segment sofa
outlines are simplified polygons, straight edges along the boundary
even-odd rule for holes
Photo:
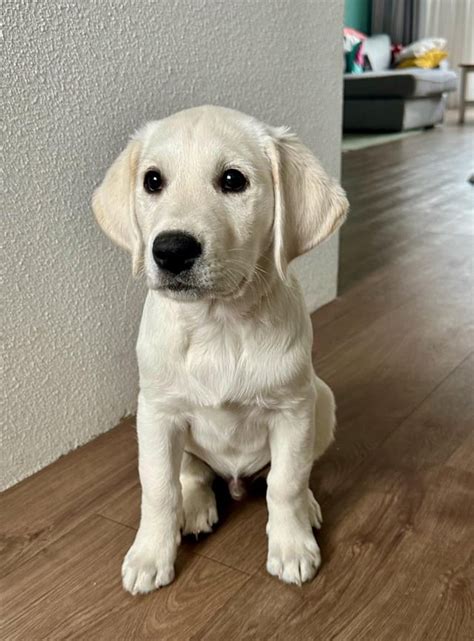
[[[372,69],[359,74],[349,73],[344,74],[344,104],[343,121],[344,131],[351,132],[358,131],[373,132],[377,131],[396,132],[417,128],[432,127],[443,120],[447,92],[457,90],[457,75],[447,68],[424,69],[415,67],[400,69],[391,69],[391,44],[390,37],[384,33],[370,37],[364,41],[364,53]]]

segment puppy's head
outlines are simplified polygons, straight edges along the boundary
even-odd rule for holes
[[[183,111],[163,120],[150,123],[136,134],[108,171],[93,197],[93,210],[100,225],[111,239],[132,254],[134,274],[144,269],[149,287],[179,300],[238,297],[260,272],[262,258],[285,280],[287,264],[295,257],[308,251],[337,229],[344,220],[348,207],[344,192],[335,181],[328,177],[310,151],[284,129],[272,128],[234,110],[207,106]]]

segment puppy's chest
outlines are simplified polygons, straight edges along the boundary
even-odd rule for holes
[[[261,324],[234,327],[228,323],[206,322],[198,327],[187,328],[179,325],[156,335],[146,331],[139,339],[138,350],[141,383],[155,387],[157,398],[176,403],[177,409],[188,412],[200,407],[207,408],[227,408],[237,405],[265,410],[276,409],[287,395],[289,387],[305,366],[305,358],[299,341],[293,341],[286,331],[270,330]]]
[[[235,403],[254,404],[255,399],[267,395],[269,374],[264,363],[265,356],[251,337],[241,335],[231,331],[223,332],[216,328],[210,327],[191,337],[187,345],[183,346],[182,358],[176,362],[176,382],[183,381],[185,385],[180,388],[189,401],[199,406],[223,406]]]
[[[275,398],[268,388],[268,377],[260,370],[262,355],[258,356],[258,347],[251,341],[244,341],[231,333],[224,336],[218,332],[213,336],[205,336],[190,347],[182,364],[186,385],[186,404],[189,408],[188,417],[190,428],[186,442],[187,449],[206,461],[215,470],[226,477],[236,477],[250,475],[265,466],[269,461],[268,436],[269,408],[275,404]]]

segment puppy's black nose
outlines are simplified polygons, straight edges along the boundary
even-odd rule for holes
[[[201,245],[192,235],[178,231],[167,231],[159,234],[154,240],[152,250],[153,256],[156,263],[160,269],[170,272],[175,275],[191,268],[196,260],[202,254],[202,249]]]

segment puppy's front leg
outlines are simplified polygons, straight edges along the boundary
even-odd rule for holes
[[[309,478],[313,462],[314,436],[314,414],[315,400],[313,392],[309,390],[307,398],[296,408],[283,411],[275,415],[270,427],[271,468],[267,480],[267,500],[269,515],[267,526],[269,545],[267,564],[267,571],[288,583],[300,584],[313,578],[321,562],[320,552],[312,531],[312,525],[317,525],[319,520],[315,515],[315,505],[319,509],[309,489]]]
[[[142,489],[141,516],[140,525],[134,542],[124,560],[122,568],[123,587],[132,594],[145,593],[170,583],[174,577],[174,564],[180,539],[180,528],[182,512],[181,490],[179,480],[179,473],[183,449],[183,431],[172,417],[152,400],[147,399],[141,392],[138,401],[137,426],[139,453],[139,471]]]

